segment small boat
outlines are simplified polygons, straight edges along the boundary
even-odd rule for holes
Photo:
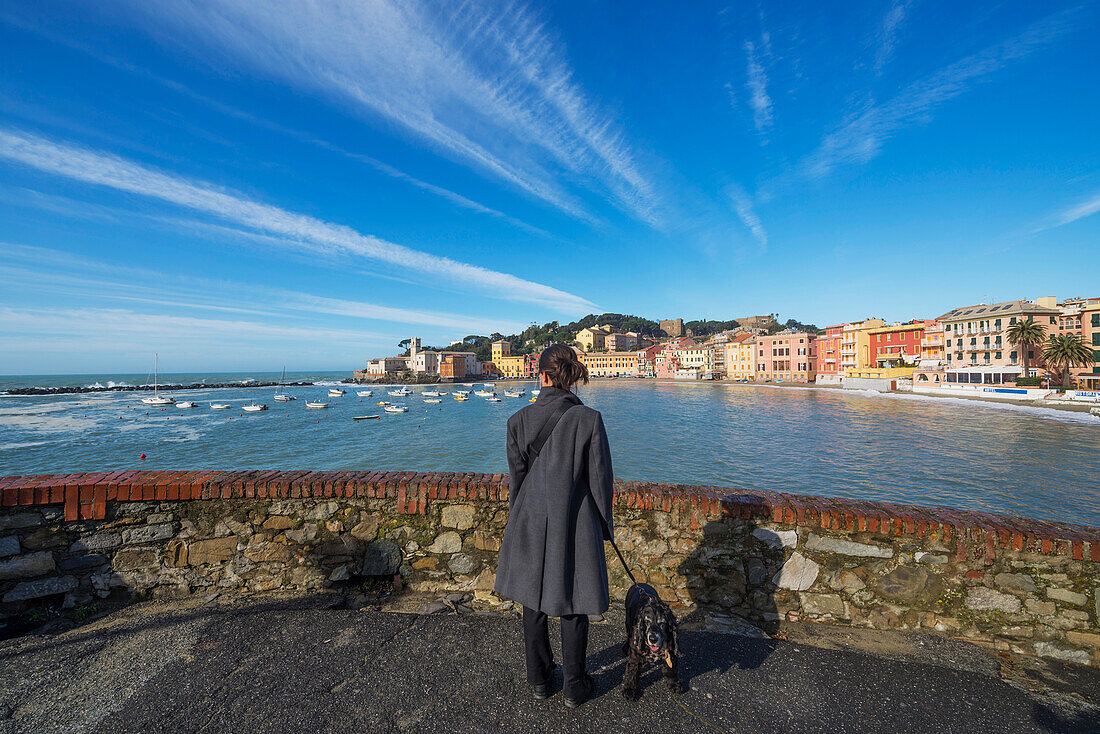
[[[183,402],[176,403],[176,407],[182,409],[193,408],[197,406],[197,403],[193,401],[181,401]]]
[[[330,406],[328,402],[310,402],[307,401],[305,406],[309,409],[326,409]]]
[[[473,387],[473,384],[475,383],[461,383],[466,387]]]
[[[328,395],[332,397],[339,397],[345,395],[347,391],[337,388],[332,388],[328,390]]]
[[[1095,407],[1090,409],[1090,414],[1097,416],[1100,416],[1100,407]]]
[[[484,385],[484,386],[491,389],[495,387],[495,383],[487,382],[482,384]]]
[[[406,406],[396,405],[388,405],[384,407],[384,411],[388,413],[403,413],[408,412],[408,408]]]
[[[210,409],[217,410],[230,409],[232,406],[228,404],[215,403],[210,404]]]
[[[296,400],[296,396],[282,393],[277,390],[273,397],[274,401],[285,402]],[[281,388],[285,380],[285,365],[280,378],[279,387]]]
[[[468,401],[470,399],[466,396],[462,395],[458,395],[456,394],[454,398],[455,401],[462,402]]]
[[[537,396],[541,393],[540,389],[533,389],[531,393],[532,395]]]
[[[424,402],[428,404],[438,404],[442,402],[440,398],[427,398],[429,399],[424,399]]]
[[[536,402],[537,398],[535,397],[531,397],[533,398],[530,398],[529,402],[532,403]]]
[[[377,402],[377,405],[382,406],[386,406],[391,404],[390,402],[386,401],[381,401]]]
[[[158,355],[155,353],[154,362],[154,395],[151,397],[142,398],[141,401],[144,405],[158,406],[170,405],[175,403],[174,398],[159,395],[158,384]]]
[[[491,397],[487,398],[487,402],[502,402],[502,399],[494,396],[495,397]]]
[[[458,396],[467,397],[470,395],[471,391],[467,390],[458,390],[454,392],[454,393],[456,397]]]
[[[405,397],[411,394],[411,391],[405,388],[401,388],[401,389],[393,391],[388,391],[389,396],[401,397]]]
[[[373,390],[361,390],[356,393],[359,397],[373,397]]]
[[[421,394],[426,397],[438,397],[443,394],[439,390],[431,390],[423,391]]]
[[[257,404],[253,402],[247,405],[242,406],[242,410],[246,412],[257,412],[269,410],[267,404]]]
[[[504,390],[504,397],[514,398],[523,397],[526,393],[522,390],[516,391],[508,390]]]
[[[365,420],[376,420],[381,418],[377,415],[368,415],[366,416],[354,416],[352,421],[359,422]]]
[[[480,390],[475,392],[476,396],[488,398],[491,397],[495,397],[495,391]]]

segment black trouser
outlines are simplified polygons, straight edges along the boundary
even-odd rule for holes
[[[577,697],[585,693],[585,663],[589,622],[587,614],[561,616],[561,634],[564,680],[564,692],[567,697]],[[553,673],[554,663],[548,633],[548,618],[544,613],[525,607],[523,611],[523,624],[528,682],[533,686],[549,682]]]

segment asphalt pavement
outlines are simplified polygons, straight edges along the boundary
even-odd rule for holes
[[[617,623],[591,625],[588,664],[598,683],[595,698],[577,709],[566,709],[560,689],[547,701],[534,701],[524,678],[518,618],[500,613],[425,616],[344,608],[342,598],[317,596],[292,598],[260,597],[136,605],[64,634],[18,638],[0,643],[0,732],[198,733],[203,732],[485,732],[489,731],[634,733],[641,732],[1100,732],[1100,670],[1058,667],[1053,687],[1025,675],[1005,681],[1005,664],[974,645],[934,636],[891,633],[826,634],[817,629],[785,641],[699,630],[682,632],[682,676],[689,689],[678,697],[665,690],[655,669],[643,676],[641,699],[631,703],[621,697],[623,631]]]

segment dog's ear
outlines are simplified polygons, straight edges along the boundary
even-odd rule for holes
[[[635,618],[633,627],[631,631],[631,645],[637,650],[642,650],[644,642],[644,625],[642,615],[639,613]]]
[[[670,647],[673,655],[680,656],[678,641],[678,622],[674,614],[667,606],[664,610],[667,627],[670,633]]]

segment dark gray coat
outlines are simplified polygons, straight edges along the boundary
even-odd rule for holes
[[[552,617],[573,614],[601,614],[609,608],[608,576],[603,542],[606,534],[591,497],[608,523],[612,522],[613,473],[607,437],[600,412],[584,406],[574,393],[551,387],[543,387],[536,401],[515,413],[508,421],[507,448],[511,482],[510,513],[501,548],[494,590],[499,594]],[[525,451],[562,400],[576,406],[563,415],[531,467],[524,462]]]

